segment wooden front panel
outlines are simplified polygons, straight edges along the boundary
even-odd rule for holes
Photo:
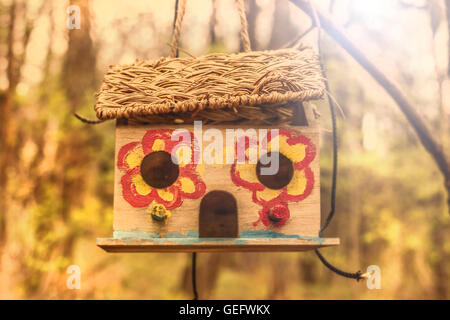
[[[293,173],[287,170],[285,176],[293,175],[288,185],[282,189],[271,189],[263,186],[259,180],[255,180],[257,163],[253,165],[255,169],[237,168],[230,164],[211,164],[201,163],[191,170],[180,169],[176,184],[171,190],[152,187],[147,184],[142,177],[140,166],[144,157],[150,153],[161,151],[162,145],[166,148],[169,142],[164,143],[154,138],[143,141],[148,132],[161,132],[183,128],[193,132],[193,126],[144,126],[118,125],[116,132],[115,183],[114,210],[114,239],[134,238],[141,239],[166,238],[199,238],[199,218],[202,199],[211,191],[216,190],[229,193],[235,198],[237,210],[238,237],[244,239],[278,238],[301,239],[317,237],[320,226],[320,179],[319,156],[319,132],[317,126],[300,127],[296,126],[284,127],[281,132],[287,132],[298,138],[280,135],[284,144],[297,141],[291,149],[282,150],[280,144],[280,152],[289,158],[298,160]],[[169,208],[171,215],[166,222],[153,220],[149,212],[149,207],[161,201]],[[225,137],[226,129],[238,129],[231,125],[218,127]],[[205,151],[210,143],[203,141],[201,150]],[[280,129],[272,127],[257,127],[256,129]],[[305,154],[295,154],[295,149],[302,150]],[[203,133],[211,127],[203,126]]]

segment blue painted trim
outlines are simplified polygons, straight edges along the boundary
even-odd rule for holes
[[[234,244],[246,244],[251,239],[297,239],[309,241],[314,243],[321,244],[326,240],[325,238],[309,236],[304,236],[293,234],[284,234],[275,232],[268,230],[247,230],[240,232],[239,238],[199,238],[198,232],[193,230],[185,233],[187,234],[175,233],[166,234],[162,236],[158,233],[152,233],[138,230],[124,231],[117,230],[113,232],[114,238],[110,240],[120,239],[125,241],[142,240],[152,241],[150,242],[162,244],[169,241],[187,245],[205,242],[230,242]]]
[[[309,236],[304,236],[293,234],[284,234],[275,232],[268,230],[245,230],[247,231],[242,231],[240,234],[240,238],[275,238],[294,239],[298,239],[305,240],[318,243],[320,244],[324,242],[326,240],[325,238]]]

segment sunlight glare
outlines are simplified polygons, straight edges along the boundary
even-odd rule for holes
[[[385,18],[387,16],[394,10],[396,10],[395,1],[389,0],[357,0],[351,2],[352,10],[355,17],[357,19],[362,23],[363,23],[369,28],[374,29],[378,29],[384,26]]]

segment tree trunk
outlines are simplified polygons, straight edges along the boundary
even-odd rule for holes
[[[217,23],[217,10],[216,8],[217,4],[217,0],[212,0],[212,10],[210,19],[209,24],[209,29],[210,45],[214,45],[217,41],[216,33],[215,31],[215,27]]]
[[[0,95],[0,114],[2,118],[0,129],[0,148],[1,152],[0,163],[0,194],[7,195],[8,176],[8,172],[11,162],[11,151],[13,134],[11,129],[13,98],[18,81],[16,72],[16,61],[14,51],[14,37],[16,26],[17,6],[16,1],[13,0],[9,8],[9,17],[7,33],[7,72],[8,86],[7,90]],[[8,198],[3,196],[4,197],[0,197],[0,250],[6,239],[7,226],[7,214],[8,208],[7,204]]]
[[[447,219],[438,217],[433,223],[433,227],[431,231],[431,235],[433,246],[432,250],[435,250],[435,259],[432,263],[432,268],[434,288],[433,292],[435,293],[434,299],[444,300],[449,298],[448,289],[448,280],[450,276],[448,261],[450,261],[450,255],[445,247],[448,242],[448,236],[450,233],[450,224]]]
[[[290,13],[289,2],[286,0],[280,0],[275,2],[275,7],[274,14],[272,31],[271,36],[268,47],[270,49],[277,49],[283,46],[293,40],[299,31],[291,21],[290,17]]]
[[[70,4],[80,6],[81,24],[81,29],[68,30],[68,46],[63,65],[61,82],[66,94],[70,109],[66,115],[61,128],[65,133],[58,147],[57,153],[58,177],[60,187],[61,209],[61,217],[66,224],[70,221],[70,213],[74,207],[81,206],[86,183],[89,178],[88,167],[90,161],[89,150],[92,146],[92,128],[84,126],[80,127],[74,123],[73,112],[87,104],[86,96],[95,90],[97,77],[96,72],[96,51],[90,35],[91,30],[89,0],[72,0]],[[64,255],[70,259],[74,243],[73,234],[68,234],[62,246]]]
[[[258,50],[259,46],[259,45],[256,38],[256,21],[260,11],[260,9],[256,2],[256,0],[249,0],[247,1],[248,5],[247,15],[248,25],[248,30],[251,46],[252,44],[252,50]]]

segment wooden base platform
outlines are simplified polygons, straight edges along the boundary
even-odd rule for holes
[[[262,252],[266,251],[277,252],[288,252],[305,251],[323,247],[339,245],[339,238],[329,238],[305,237],[303,238],[282,238],[270,239],[248,238],[159,238],[151,239],[125,238],[120,239],[108,238],[103,238],[97,239],[97,245],[108,252],[218,252]]]

